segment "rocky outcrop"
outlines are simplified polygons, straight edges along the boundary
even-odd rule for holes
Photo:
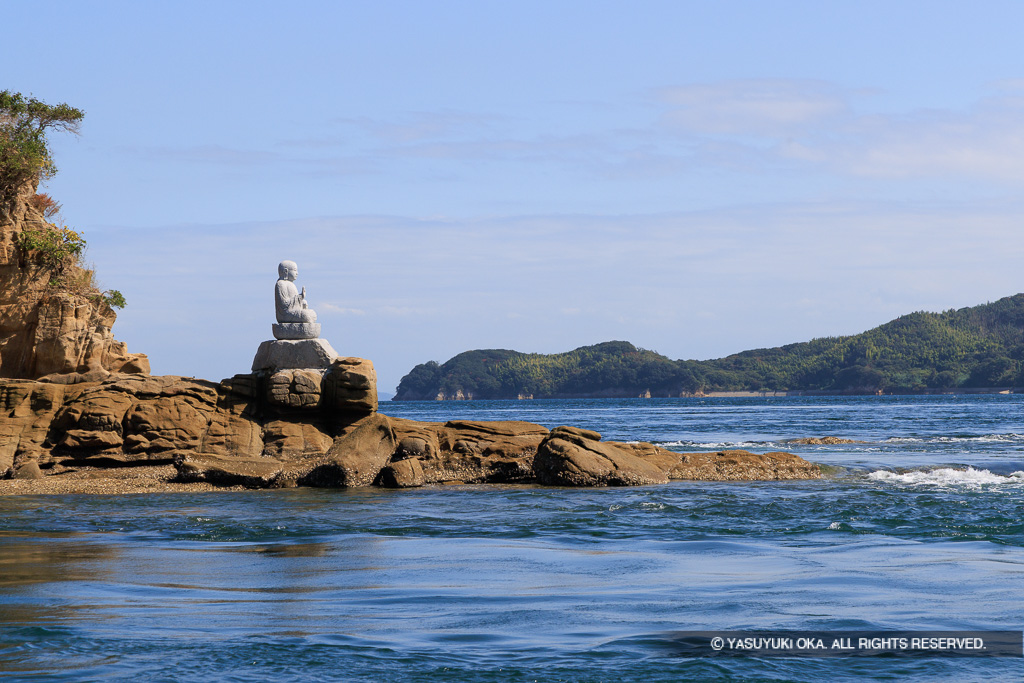
[[[31,201],[36,188],[27,186],[14,199],[0,207],[0,377],[36,379],[61,383],[102,380],[114,373],[149,374],[149,362],[144,354],[129,354],[125,344],[116,340],[110,330],[117,316],[91,282],[91,273],[70,262],[58,266],[49,263],[37,253],[20,247],[21,234],[27,230],[52,229]]]
[[[827,436],[823,437],[814,437],[791,439],[784,442],[796,445],[837,445],[844,444],[867,443],[863,441],[858,441],[850,439],[832,436]]]
[[[68,385],[20,380],[0,380],[0,476],[11,478],[62,477],[91,469],[176,467],[180,481],[230,486],[263,487],[313,486],[346,487],[380,486],[402,488],[435,483],[536,483],[561,486],[608,486],[664,483],[672,479],[732,480],[813,478],[821,475],[816,466],[788,453],[755,454],[742,451],[680,454],[645,443],[605,442],[597,432],[564,426],[550,431],[533,423],[514,421],[487,422],[459,420],[429,424],[377,414],[373,364],[363,359],[342,358],[324,372],[296,370],[237,376],[219,383],[172,376],[157,377],[123,376]]]
[[[375,374],[371,363],[357,359],[341,359],[336,368],[308,377],[300,371],[289,371],[286,383],[276,375],[243,375],[218,383],[173,376],[115,376],[101,382],[84,382],[68,385],[22,380],[0,380],[0,475],[12,476],[29,466],[54,475],[79,466],[121,466],[178,462],[182,477],[194,480],[268,485],[278,480],[295,461],[325,455],[359,420],[376,412]]]
[[[285,369],[252,375],[266,379],[265,399],[267,403],[280,409],[301,409],[308,412],[357,413],[375,412],[378,406],[375,369],[370,361],[357,358],[336,358],[327,370],[315,369]],[[238,375],[233,381],[248,382],[250,375]]]
[[[627,445],[613,442],[601,442],[601,435],[593,431],[562,426],[552,430],[548,437],[540,444],[534,464],[538,482],[542,484],[562,486],[622,486],[663,483],[667,483],[669,479],[667,472],[648,459],[639,456],[636,451]]]
[[[788,480],[820,478],[821,468],[793,454],[785,452],[772,452],[757,454],[743,450],[690,453],[677,453],[642,443],[629,445],[649,462],[663,470],[671,480],[724,481],[765,480]]]

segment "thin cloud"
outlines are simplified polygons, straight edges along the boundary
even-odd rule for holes
[[[118,148],[122,153],[143,156],[152,159],[182,161],[200,164],[220,164],[236,166],[266,165],[281,162],[282,156],[276,153],[260,150],[249,150],[226,147],[221,145],[198,145],[194,146],[175,147],[167,146],[158,147],[148,146],[122,146]]]
[[[587,130],[570,128],[553,133],[544,119],[525,120],[499,115],[444,111],[412,112],[389,121],[364,118],[336,119],[321,135],[299,140],[268,141],[269,150],[235,148],[219,145],[122,148],[127,152],[155,159],[290,172],[304,177],[374,177],[398,174],[444,183],[469,182],[484,169],[513,173],[555,171],[612,183],[688,177],[713,171],[734,171],[768,177],[781,172],[883,181],[895,179],[970,179],[1024,184],[1024,80],[1000,82],[995,92],[959,109],[919,109],[895,113],[871,111],[879,94],[867,88],[850,89],[818,80],[761,79],[672,86],[655,91],[654,110],[639,107],[626,119]]]
[[[904,117],[866,117],[853,124],[854,137],[860,144],[841,145],[831,150],[825,145],[822,150],[843,168],[859,175],[896,178],[951,176],[986,178],[1015,183],[1024,182],[1024,97],[1000,94],[983,99],[971,107],[960,111],[918,111]]]
[[[825,82],[769,79],[682,86],[662,89],[657,95],[665,108],[660,123],[667,135],[686,135],[691,139],[694,158],[708,166],[768,172],[781,163],[828,171],[834,174],[884,179],[972,178],[1017,183],[1024,182],[1024,80],[1002,81],[999,91],[961,109],[920,109],[899,113],[858,113],[878,92],[869,90],[845,90]],[[669,171],[672,165],[662,162],[661,167]]]
[[[777,79],[742,80],[708,84],[698,84],[664,88],[658,94],[659,99],[671,107],[664,115],[664,122],[671,127],[677,127],[689,132],[709,134],[756,135],[785,135],[808,125],[840,117],[849,113],[849,106],[845,94],[836,86],[826,82]]]
[[[366,315],[366,311],[356,308],[343,307],[329,302],[320,304],[319,307],[324,310],[343,315],[349,315],[362,316]]]
[[[381,141],[393,144],[402,144],[443,138],[460,137],[479,131],[485,131],[493,128],[508,118],[503,116],[446,110],[432,112],[428,111],[409,112],[402,116],[391,120],[373,119],[368,117],[346,118],[337,119],[333,122],[348,127],[353,127]]]

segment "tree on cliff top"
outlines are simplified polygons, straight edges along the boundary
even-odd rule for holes
[[[50,105],[31,97],[5,90],[0,93],[0,204],[5,204],[27,183],[37,183],[53,177],[56,171],[46,139],[46,130],[56,130],[77,134],[85,113],[65,103]]]

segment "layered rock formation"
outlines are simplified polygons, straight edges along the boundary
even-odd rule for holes
[[[149,362],[144,354],[129,354],[125,344],[116,340],[110,330],[117,316],[101,295],[91,284],[91,274],[72,263],[65,264],[57,283],[55,267],[19,245],[23,231],[46,229],[49,225],[31,201],[36,189],[27,185],[16,197],[0,206],[0,377],[41,379],[65,383],[102,380],[114,373],[149,374]]]
[[[293,369],[236,376],[219,384],[190,378],[125,376],[68,385],[19,380],[0,380],[0,475],[17,478],[56,477],[86,468],[116,468],[174,464],[180,480],[255,487],[319,486],[324,487],[413,487],[433,483],[536,483],[561,486],[596,486],[664,483],[672,479],[732,480],[813,478],[821,475],[817,466],[785,453],[753,454],[740,451],[680,454],[648,444],[604,442],[598,433],[564,426],[552,430],[527,422],[453,421],[427,424],[378,414],[373,364],[364,359],[340,358],[324,371]]]

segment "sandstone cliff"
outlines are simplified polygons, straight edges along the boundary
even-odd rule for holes
[[[97,289],[91,285],[91,274],[72,261],[57,267],[19,244],[23,231],[47,229],[49,225],[41,212],[31,201],[36,191],[35,186],[27,186],[11,200],[0,207],[0,377],[19,378],[39,378],[62,383],[101,380],[113,373],[149,374],[149,362],[144,354],[128,354],[125,344],[116,340],[110,330],[117,316]]]

